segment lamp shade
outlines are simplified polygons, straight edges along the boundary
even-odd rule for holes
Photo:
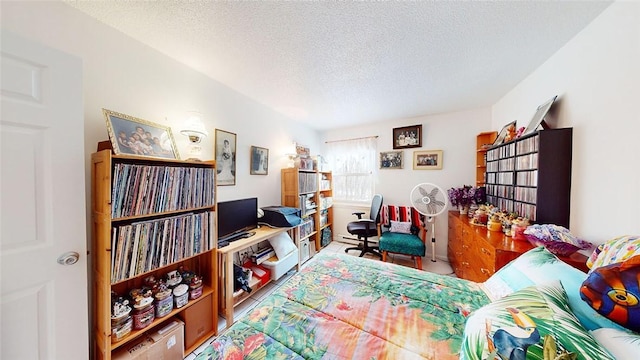
[[[189,137],[189,140],[194,143],[199,143],[204,137],[208,136],[208,132],[202,122],[202,114],[198,112],[192,111],[194,112],[189,112],[187,118],[184,123],[183,128],[180,132],[182,134]]]

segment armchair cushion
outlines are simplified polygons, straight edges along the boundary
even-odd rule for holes
[[[391,232],[389,231],[384,231],[380,237],[379,242],[379,251],[386,251],[394,253],[398,253],[415,256],[425,256],[425,252],[426,250],[424,242],[416,235]]]

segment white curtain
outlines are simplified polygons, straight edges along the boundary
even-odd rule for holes
[[[328,142],[326,147],[327,151],[327,161],[333,172],[333,200],[339,202],[370,202],[374,193],[374,181],[377,169],[377,136],[357,139]]]

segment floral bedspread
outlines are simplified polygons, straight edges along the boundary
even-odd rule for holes
[[[254,310],[221,334],[198,359],[399,359],[458,359],[466,317],[473,311],[490,302],[478,284],[448,276],[438,275],[388,263],[339,254],[320,254],[311,259],[309,264],[256,306]]]

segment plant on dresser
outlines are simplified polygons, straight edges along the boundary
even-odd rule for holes
[[[93,330],[96,358],[110,359],[113,352],[133,343],[146,332],[164,326],[176,315],[185,322],[185,353],[189,353],[217,332],[217,261],[215,235],[216,190],[215,185],[215,162],[194,162],[123,155],[112,155],[111,150],[102,150],[92,155],[93,315]],[[127,321],[130,308],[133,319]]]

